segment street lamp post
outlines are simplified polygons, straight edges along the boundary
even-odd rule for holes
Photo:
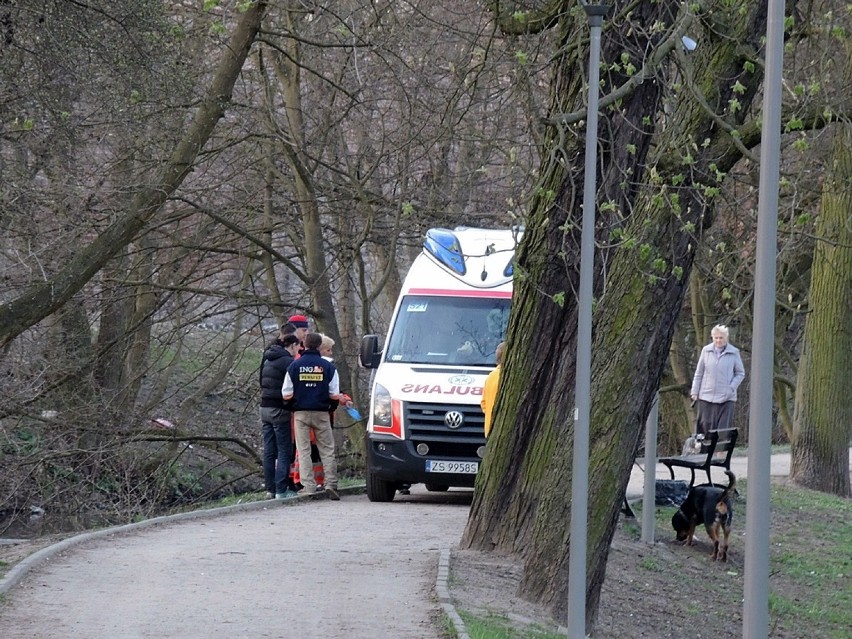
[[[590,27],[590,45],[588,83],[588,104],[586,129],[583,209],[581,235],[580,280],[579,287],[574,429],[569,561],[568,637],[572,639],[585,639],[585,615],[586,601],[589,442],[592,330],[595,207],[600,49],[603,18],[607,10],[607,5],[582,2]]]
[[[763,639],[768,636],[769,624],[768,590],[769,568],[769,549],[771,438],[775,329],[777,226],[779,186],[785,3],[777,0],[767,4],[767,19],[762,133],[759,184],[758,225],[756,240],[756,267],[755,271],[749,418],[748,472],[744,585],[743,630],[744,639]]]

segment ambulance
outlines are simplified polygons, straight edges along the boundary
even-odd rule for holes
[[[371,403],[367,421],[366,480],[368,498],[375,502],[391,502],[398,490],[422,482],[429,491],[445,491],[452,486],[473,487],[485,451],[484,416],[480,406],[485,378],[496,364],[495,349],[505,336],[511,303],[514,254],[523,232],[522,227],[498,230],[461,227],[450,229],[434,228],[427,232],[422,250],[407,274],[388,329],[388,337],[380,350],[378,335],[363,336],[359,356],[361,366],[374,369],[371,385]]]

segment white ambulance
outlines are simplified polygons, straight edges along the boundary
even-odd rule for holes
[[[363,336],[359,360],[363,367],[374,368],[370,410],[367,423],[367,493],[370,501],[390,502],[401,487],[422,482],[429,491],[445,491],[451,486],[473,486],[485,450],[484,417],[480,405],[485,378],[495,365],[495,348],[504,339],[510,308],[515,250],[523,232],[522,227],[500,230],[460,227],[453,229],[432,229],[427,232],[422,253],[415,259],[406,278],[389,327],[389,335],[381,351],[377,335]]]

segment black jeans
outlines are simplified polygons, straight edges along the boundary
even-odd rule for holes
[[[290,469],[294,452],[291,424],[291,413],[285,409],[272,407],[261,407],[262,432],[263,440],[263,465],[264,481],[267,492],[274,493],[280,493],[294,489],[290,475]]]

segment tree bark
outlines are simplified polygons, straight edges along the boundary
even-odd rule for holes
[[[50,279],[27,289],[22,295],[0,306],[0,349],[24,331],[61,307],[78,291],[119,251],[136,237],[180,185],[193,167],[195,160],[229,105],[234,85],[258,31],[268,4],[265,0],[258,0],[244,12],[228,43],[206,94],[196,110],[194,119],[175,149],[154,183],[136,193],[127,212],[109,227],[90,244],[84,247]]]
[[[805,487],[846,497],[850,496],[849,444],[852,437],[852,406],[848,394],[848,381],[852,375],[852,251],[852,194],[849,186],[852,179],[852,125],[841,125],[835,140],[833,168],[824,182],[822,203],[816,231],[817,241],[812,268],[809,306],[811,311],[806,320],[804,345],[797,378],[792,447],[791,477],[794,482]]]
[[[599,163],[598,214],[593,349],[586,628],[593,628],[609,549],[645,419],[659,385],[701,230],[711,223],[714,200],[706,195],[716,170],[727,171],[742,153],[708,103],[724,112],[738,81],[736,97],[744,111],[725,114],[727,126],[740,126],[760,84],[760,72],[744,74],[741,50],[758,51],[765,28],[765,8],[754,2],[732,10],[711,2],[718,35],[709,34],[690,60],[680,57],[680,77],[670,77],[660,65],[652,79],[637,83],[607,113],[598,136],[601,151]],[[566,615],[576,343],[576,310],[572,297],[578,286],[579,236],[582,142],[552,133],[542,180],[519,255],[513,310],[492,435],[462,542],[464,546],[519,554],[525,563],[519,595],[545,604],[562,620]],[[576,46],[587,33],[584,16],[571,23],[567,15],[561,18],[563,52],[553,84],[553,122],[575,120],[555,115],[582,104],[581,68],[587,59],[585,48]],[[623,3],[616,3],[613,22],[603,38],[603,67],[622,56],[629,26],[618,13]],[[676,2],[633,4],[634,18],[645,24],[675,24]],[[659,39],[633,43],[643,52],[662,48],[676,38],[679,46],[681,32],[674,30]],[[685,80],[679,93],[664,104],[663,96],[679,80]],[[608,89],[630,80],[610,72]],[[612,242],[611,228],[619,229],[622,242]]]

